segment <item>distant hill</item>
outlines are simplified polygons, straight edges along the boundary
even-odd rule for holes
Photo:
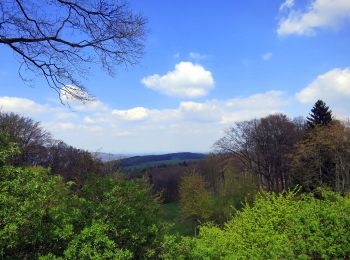
[[[123,168],[140,168],[148,166],[154,166],[164,164],[178,164],[178,163],[191,161],[198,160],[205,158],[206,154],[198,153],[182,152],[180,153],[173,153],[157,155],[134,156],[133,157],[125,158],[121,159],[121,162],[120,167]]]

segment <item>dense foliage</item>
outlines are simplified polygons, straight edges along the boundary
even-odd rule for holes
[[[320,186],[327,186],[338,192],[344,193],[349,190],[350,184],[350,127],[338,121],[334,120],[326,126],[318,125],[309,130],[303,141],[298,144],[294,155],[292,177],[293,183],[301,185],[305,191],[311,191]]]
[[[9,259],[18,258],[23,259],[44,256],[50,259],[54,257],[63,257],[67,259],[81,259],[88,258],[113,259],[122,257],[126,259],[131,258],[151,258],[156,256],[162,234],[162,226],[159,215],[159,205],[152,195],[150,188],[144,180],[126,180],[116,177],[100,177],[89,182],[83,187],[79,196],[71,192],[70,183],[63,182],[60,176],[50,176],[48,169],[37,167],[31,167],[21,168],[3,164],[0,169],[0,257]]]
[[[205,182],[202,176],[195,172],[193,172],[188,176],[184,176],[182,179],[181,184],[179,188],[180,192],[180,202],[182,214],[184,217],[188,219],[195,225],[208,220],[211,214],[211,199],[209,194],[205,186]]]
[[[237,212],[234,218],[226,223],[223,229],[209,224],[201,227],[199,236],[195,238],[178,238],[170,235],[163,244],[164,249],[163,258],[168,259],[296,259],[345,258],[350,255],[350,198],[341,196],[333,192],[321,191],[316,194],[309,194],[297,195],[293,192],[277,195],[270,193],[263,193],[257,196],[252,207],[248,205],[241,211]]]
[[[259,190],[258,180],[252,173],[237,166],[237,162],[228,159],[224,159],[220,156],[214,155],[209,155],[206,159],[201,162],[197,167],[188,174],[182,177],[179,186],[180,202],[182,217],[186,220],[191,221],[195,227],[203,222],[210,221],[222,226],[227,220],[231,219],[234,211],[241,208],[244,202],[251,202],[255,195]]]

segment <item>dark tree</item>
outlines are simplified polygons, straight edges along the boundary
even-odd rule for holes
[[[89,63],[99,63],[109,74],[113,74],[115,65],[124,64],[133,64],[137,62],[143,52],[143,46],[145,30],[145,18],[133,12],[123,0],[25,0],[0,0],[0,43],[10,48],[19,58],[21,62],[19,73],[22,79],[28,80],[24,73],[28,71],[44,77],[48,85],[58,93],[61,99],[63,94],[68,97],[85,101],[91,99],[79,79],[89,71]]]
[[[318,100],[315,104],[311,110],[311,112],[307,118],[307,122],[308,128],[313,128],[317,125],[323,126],[327,126],[332,120],[333,119],[332,112],[326,104],[326,103],[321,100]]]
[[[90,173],[95,173],[100,176],[109,174],[114,171],[109,164],[104,164],[93,156],[90,152],[75,148],[66,144],[61,141],[56,141],[51,138],[51,135],[36,122],[29,118],[23,117],[13,113],[6,113],[0,112],[0,145],[5,148],[11,144],[17,144],[19,149],[19,153],[13,156],[8,159],[9,163],[19,166],[40,166],[49,167],[52,173],[62,175],[65,181],[74,181],[79,189]]]
[[[350,184],[350,128],[347,124],[334,119],[326,128],[321,126],[315,126],[296,147],[296,151],[294,154],[292,174],[292,182],[301,186],[307,192],[315,190],[318,186],[326,186],[336,191],[343,193],[349,190]]]
[[[17,144],[21,152],[16,156],[12,158],[12,163],[19,165],[38,165],[42,164],[45,160],[46,154],[46,149],[52,142],[51,135],[41,127],[39,123],[34,121],[30,118],[22,117],[16,114],[12,113],[5,113],[0,111],[0,134],[7,136],[9,141]]]
[[[58,141],[57,143],[51,146],[47,150],[47,157],[44,166],[51,168],[52,173],[61,175],[65,181],[72,181],[76,184],[75,188],[80,189],[82,185],[91,173],[95,173],[101,176],[106,174],[103,163],[99,160],[93,157],[91,153],[87,151],[75,148],[64,143],[65,142]]]
[[[244,167],[257,175],[262,186],[271,191],[281,191],[287,188],[289,183],[289,172],[291,164],[291,154],[296,143],[300,141],[303,135],[303,128],[282,114],[278,114],[268,116],[259,120],[255,119],[250,121],[238,122],[231,128],[227,130],[225,136],[218,140],[214,146],[220,152],[230,154],[241,161]]]

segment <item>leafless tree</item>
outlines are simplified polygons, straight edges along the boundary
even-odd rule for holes
[[[0,137],[5,136],[6,140],[17,144],[20,151],[17,155],[12,157],[8,162],[19,166],[42,166],[50,168],[52,173],[62,175],[65,181],[74,181],[76,184],[76,188],[80,188],[91,172],[100,175],[105,175],[110,174],[114,171],[87,151],[75,148],[57,140],[53,140],[50,134],[38,123],[29,118],[23,117],[13,113],[0,112]]]
[[[85,88],[79,79],[89,71],[89,64],[98,63],[112,76],[116,65],[125,64],[135,64],[143,53],[145,29],[145,18],[131,10],[127,3],[122,0],[0,0],[0,43],[12,49],[19,58],[21,63],[19,73],[22,79],[27,82],[28,78],[25,72],[30,72],[44,77],[48,85],[57,92],[61,99],[63,94],[68,97],[86,101],[90,99]]]
[[[292,121],[282,114],[276,114],[257,120],[246,121],[238,123],[226,131],[225,135],[214,144],[215,148],[220,152],[229,153],[233,154],[236,158],[240,159],[247,169],[251,170],[259,177],[261,184],[271,191],[280,191],[286,189],[289,182],[289,171],[291,164],[293,150],[296,143],[302,139],[304,129]]]
[[[46,152],[46,147],[50,146],[52,142],[51,136],[48,132],[44,130],[38,122],[36,122],[29,118],[23,117],[13,113],[5,113],[0,111],[0,134],[4,134],[8,136],[11,141],[17,143],[20,149],[20,154],[13,159],[13,163],[17,164],[32,165],[38,165],[45,160]]]

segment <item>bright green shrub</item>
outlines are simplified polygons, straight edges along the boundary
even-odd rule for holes
[[[117,179],[116,184],[113,189],[105,193],[101,203],[101,218],[104,223],[108,224],[110,228],[113,240],[117,242],[119,247],[127,249],[133,252],[135,258],[152,258],[157,254],[161,239],[163,235],[163,226],[160,220],[160,207],[158,202],[154,200],[150,186],[143,180],[127,180]]]
[[[120,178],[107,178],[95,176],[96,181],[92,180],[76,195],[70,189],[70,184],[62,182],[61,177],[50,175],[49,170],[38,167],[21,168],[5,165],[6,159],[15,150],[1,145],[0,150],[2,166],[0,163],[0,259],[128,259],[133,258],[138,259],[153,258],[158,254],[163,233],[163,227],[159,215],[159,204],[153,197],[150,186],[144,180],[127,180]]]
[[[8,135],[1,133],[0,134],[0,167],[4,165],[5,164],[7,159],[12,156],[19,153],[19,149],[17,145],[11,141]]]
[[[186,238],[177,243],[173,238],[164,243],[165,252],[162,258],[169,259],[185,259],[296,259],[345,258],[350,256],[350,199],[331,192],[322,191],[317,199],[311,194],[297,198],[293,192],[281,195],[269,194],[260,194],[256,198],[252,207],[248,205],[231,220],[226,223],[223,229],[210,225],[201,227],[199,237],[190,239]],[[185,244],[180,247],[179,244]]]
[[[34,257],[41,254],[54,253],[58,253],[62,251],[75,234],[75,230],[81,219],[81,210],[73,205],[78,201],[78,197],[70,196],[67,187],[62,181],[60,177],[52,177],[48,175],[48,170],[41,168],[17,168],[9,166],[4,166],[0,168],[0,256],[18,258]]]
[[[98,260],[107,259],[117,259],[124,260],[132,258],[132,254],[130,251],[121,249],[118,248],[116,242],[110,239],[109,233],[111,232],[110,228],[107,224],[100,222],[95,222],[89,227],[84,228],[79,235],[76,236],[70,243],[67,249],[65,250],[64,255],[66,259],[94,259]]]

